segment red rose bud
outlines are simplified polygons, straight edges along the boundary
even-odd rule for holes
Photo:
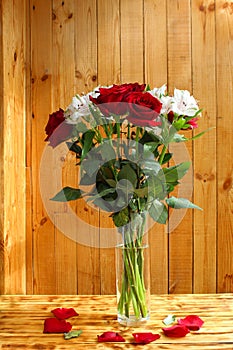
[[[178,322],[179,325],[183,325],[185,326],[190,330],[195,331],[199,330],[202,326],[204,322],[202,319],[195,315],[189,315],[183,319],[179,319]]]
[[[60,107],[59,111],[57,111],[49,115],[49,120],[45,128],[45,131],[47,135],[45,141],[49,141],[50,145],[50,146],[55,147],[60,143],[70,138],[72,132],[73,126],[74,125],[68,124],[65,121],[64,112]]]
[[[67,319],[74,316],[78,316],[78,313],[72,308],[57,308],[51,311],[57,319],[62,320]]]
[[[125,342],[125,340],[119,333],[111,332],[104,332],[104,333],[99,336],[100,335],[97,335],[98,341],[99,342]]]
[[[169,337],[173,337],[177,338],[180,337],[184,337],[188,332],[189,334],[189,330],[186,326],[182,325],[174,325],[174,326],[166,328],[162,328],[163,331],[165,335]]]
[[[72,328],[72,326],[70,323],[63,320],[59,320],[56,318],[47,318],[44,322],[44,329],[43,333],[65,333],[69,332]]]
[[[148,332],[144,333],[134,333],[132,334],[134,338],[136,343],[141,344],[147,344],[156,340],[160,338],[160,336],[159,334],[155,334]]]

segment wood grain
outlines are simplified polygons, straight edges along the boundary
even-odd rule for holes
[[[173,93],[174,88],[191,90],[192,73],[191,72],[191,11],[189,2],[176,0],[168,0],[167,5],[167,17],[168,55],[168,89],[170,93]],[[192,292],[192,266],[193,262],[192,251],[193,240],[192,231],[192,210],[183,210],[183,218],[179,224],[175,225],[176,217],[182,212],[172,211],[170,215],[169,224],[169,289],[170,293],[188,293]],[[187,179],[187,176],[181,180],[181,185],[185,192],[187,186],[187,193],[192,186],[192,177]],[[182,148],[173,152],[177,159],[176,163],[181,163],[184,159],[183,154],[184,150]],[[192,151],[192,144],[188,143],[186,146],[191,159]],[[192,134],[186,131],[185,136],[189,138]]]
[[[57,293],[104,294],[115,294],[114,248],[102,248],[111,244],[106,237],[113,227],[108,215],[82,201],[61,205],[55,202],[51,211],[40,190],[54,194],[58,189],[60,178],[53,177],[40,166],[46,148],[44,130],[49,114],[60,107],[66,108],[75,93],[86,93],[100,84],[106,84],[131,82],[148,83],[153,87],[168,82],[168,90],[172,93],[174,87],[190,90],[198,100],[203,112],[198,129],[184,134],[190,137],[210,127],[216,127],[187,147],[188,156],[193,165],[188,177],[184,178],[181,188],[193,191],[193,201],[202,207],[204,211],[175,211],[183,221],[173,229],[176,218],[171,210],[169,227],[155,224],[150,230],[151,270],[152,293],[233,292],[233,248],[232,135],[233,126],[232,119],[232,34],[232,2],[220,0],[187,1],[183,0],[137,0],[133,1],[95,0],[60,1],[32,0],[28,1],[2,0],[0,4],[1,13],[0,68],[0,172],[1,191],[0,206],[0,293],[53,294]],[[51,148],[48,163],[52,170],[57,166],[62,168],[62,183],[76,186],[78,181],[77,172],[72,155],[55,159]],[[63,222],[71,237],[58,226]],[[183,161],[183,152],[179,148],[177,158]]]
[[[198,204],[205,211],[194,211],[194,292],[199,293],[203,292],[207,293],[216,292],[216,246],[217,242],[216,237],[216,167],[216,130],[212,129],[202,137],[194,142],[194,202]],[[195,1],[192,7],[192,29],[194,33],[192,41],[193,79],[193,93],[203,109],[203,116],[199,120],[199,129],[205,130],[216,127],[216,76],[215,72],[216,68],[215,55],[216,46],[215,41],[215,13],[210,1],[203,2],[202,8],[200,5],[200,1]],[[198,128],[193,134],[198,134]],[[207,204],[211,202],[211,207]]]
[[[218,238],[218,276],[217,274],[218,283],[217,288],[218,292],[225,291],[233,291],[233,234],[232,236],[233,228],[233,164],[232,160],[233,154],[233,148],[231,144],[233,121],[231,117],[233,110],[233,96],[232,92],[233,80],[233,63],[232,56],[233,52],[232,43],[233,20],[232,11],[232,2],[226,2],[217,0],[216,5],[216,31],[217,45],[216,49],[217,67],[217,96],[218,100],[217,109],[217,161],[218,183]],[[224,84],[227,80],[227,85]]]
[[[1,161],[1,230],[0,239],[1,243],[0,247],[1,253],[1,274],[0,293],[26,293],[26,198],[25,193],[26,183],[25,160],[26,138],[25,132],[26,90],[26,83],[24,78],[26,73],[25,67],[26,57],[26,2],[24,1],[20,4],[12,0],[2,2],[1,7],[1,68],[2,72],[1,77],[1,143]]]
[[[133,332],[151,332],[160,334],[161,338],[147,345],[148,349],[173,349],[183,349],[187,348],[194,349],[232,349],[233,341],[232,315],[233,311],[233,294],[200,295],[162,295],[152,296],[151,305],[151,320],[141,328],[128,328],[119,325],[116,319],[116,296],[70,296],[66,295],[56,296],[4,296],[0,297],[1,306],[0,319],[1,327],[0,331],[1,349],[11,348],[16,349],[27,346],[27,349],[68,349],[73,346],[78,349],[84,347],[91,349],[134,349]],[[45,319],[53,316],[51,310],[58,307],[73,307],[80,315],[67,320],[72,324],[73,329],[83,329],[80,337],[65,341],[62,334],[43,334],[43,324]],[[174,313],[177,318],[182,318],[189,314],[197,314],[205,322],[199,331],[193,332],[181,338],[171,338],[165,337],[161,329],[163,325],[162,320],[170,313]],[[126,343],[97,343],[97,336],[106,331],[112,331],[119,332],[125,339]],[[146,347],[142,345],[136,346],[141,349]]]
[[[97,59],[97,5],[95,0],[79,1],[75,1],[75,14],[74,12],[75,25],[75,93],[87,93],[96,87],[98,82],[97,69],[98,62]],[[99,211],[92,208],[89,204],[83,200],[77,202],[76,214],[78,218],[77,237],[85,235],[87,238],[86,245],[81,239],[77,238],[77,277],[78,287],[77,292],[80,294],[100,294],[100,264],[99,260],[100,253],[97,247],[99,243]]]
[[[152,87],[159,87],[167,83],[167,26],[166,5],[166,1],[155,2],[154,0],[146,0],[144,3],[144,24],[145,68],[145,81]],[[168,244],[167,225],[162,225],[155,223],[154,224],[152,219],[149,225],[150,231],[149,239],[151,260],[151,291],[154,293],[163,293],[168,291]],[[163,62],[163,65],[157,64],[157,62]],[[159,32],[159,35],[154,34]],[[154,44],[156,40],[156,45]]]

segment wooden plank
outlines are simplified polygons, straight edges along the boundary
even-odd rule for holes
[[[120,82],[120,34],[120,16],[119,1],[109,0],[111,1],[100,0],[98,3],[98,83],[101,85],[119,84]],[[112,237],[116,235],[116,230],[110,217],[108,212],[100,211],[100,219],[99,223],[100,229],[100,264],[101,286],[101,294],[115,294],[116,289],[115,280],[115,253],[114,244],[111,243]]]
[[[167,5],[167,21],[168,51],[168,89],[171,94],[174,88],[191,90],[191,16],[190,3],[184,0],[168,0]],[[192,290],[192,261],[192,213],[190,209],[189,211],[171,211],[169,222],[169,289],[170,293],[190,293]],[[185,193],[187,187],[188,192],[192,184],[187,177],[182,179],[181,189],[183,188]],[[176,150],[176,162],[180,162],[184,161],[183,153],[184,149],[182,147],[181,150]],[[183,216],[178,221],[179,224],[176,223],[177,217],[181,212]],[[189,144],[188,149],[191,156],[191,144]],[[187,137],[192,135],[186,132]]]
[[[86,93],[94,89],[97,84],[97,9],[95,0],[91,0],[83,1],[79,0],[75,2],[75,16],[76,20],[75,25],[75,86],[76,93]],[[80,224],[77,228],[77,234],[86,235],[86,243],[81,239],[77,240],[77,268],[78,294],[100,294],[100,278],[99,251],[96,247],[99,243],[99,211],[94,209],[83,200],[77,202],[76,214],[79,219]]]
[[[31,10],[31,31],[32,69],[32,147],[31,153],[32,177],[33,200],[32,205],[33,221],[33,225],[32,229],[33,233],[33,270],[34,274],[33,279],[33,293],[40,294],[53,294],[56,280],[54,253],[54,226],[53,224],[54,218],[49,219],[47,212],[43,205],[38,178],[41,168],[40,162],[45,146],[44,140],[46,136],[44,130],[48,120],[49,113],[53,112],[51,103],[52,83],[52,22],[52,10],[51,3],[45,0],[39,1],[35,0],[31,0],[30,4]],[[48,177],[44,180],[51,189],[55,184],[48,182]],[[43,26],[41,23],[43,18]],[[48,163],[47,167],[51,166]]]
[[[62,295],[40,296],[36,295],[20,296],[0,296],[1,308],[1,321],[0,337],[2,349],[8,348],[15,349],[22,347],[26,344],[28,349],[33,349],[37,347],[49,349],[67,349],[72,346],[81,347],[87,347],[91,349],[112,349],[116,347],[130,349],[134,346],[133,332],[152,332],[162,335],[157,341],[147,345],[148,349],[155,347],[159,349],[183,349],[187,348],[194,349],[232,349],[233,343],[232,328],[233,294],[207,294],[191,295],[151,295],[151,320],[141,328],[126,328],[119,325],[116,319],[116,296],[88,296],[82,295],[78,296]],[[80,315],[72,318],[68,320],[72,325],[74,329],[83,329],[80,337],[68,341],[64,340],[63,334],[43,334],[43,324],[45,319],[53,316],[51,310],[58,307],[73,307]],[[193,331],[184,337],[178,338],[165,337],[161,328],[164,327],[162,320],[171,312],[175,313],[177,318],[182,318],[189,314],[198,314],[205,322],[199,331]],[[125,343],[106,343],[102,344],[97,342],[97,335],[107,331],[115,331],[123,335],[126,341]],[[144,348],[143,344],[136,346],[140,349]]]
[[[1,207],[0,214],[0,294],[4,293],[5,285],[4,262],[4,119],[2,116],[0,119],[0,178],[1,192],[0,203]],[[3,40],[3,34],[0,37],[0,115],[3,116],[4,114],[4,77],[3,64],[4,60],[3,47],[4,47]],[[3,2],[0,2],[0,32],[3,33]]]
[[[1,192],[3,195],[1,199],[1,207],[3,211],[1,215],[1,259],[2,267],[1,292],[5,293],[9,293],[21,294],[26,292],[26,257],[25,204],[26,200],[25,195],[26,180],[25,167],[25,74],[26,26],[26,2],[24,1],[20,4],[13,1],[3,1],[1,5],[2,15],[1,25],[2,35],[2,47],[1,68],[3,71],[1,78],[2,120],[1,125],[2,139],[4,143],[1,148],[2,169],[1,170]]]
[[[60,108],[66,109],[75,93],[74,88],[75,79],[74,74],[75,69],[74,38],[74,3],[72,0],[62,3],[57,0],[53,1],[52,41],[53,63],[52,86],[52,103],[54,112]],[[66,231],[60,232],[58,228],[62,223],[63,227],[69,227],[70,214],[58,214],[54,213],[55,237],[54,255],[55,261],[56,285],[56,294],[77,294],[77,288],[76,250],[76,242],[66,236]],[[67,148],[66,162],[67,166],[64,166],[62,173],[62,186],[68,186],[77,187],[77,173],[75,156],[69,156]],[[69,207],[71,206],[67,203]]]
[[[120,19],[119,4],[119,0],[111,0],[107,1],[103,0],[99,0],[98,3],[98,85],[112,85],[113,83],[118,84],[120,83]]]
[[[217,279],[218,283],[217,288],[218,292],[233,291],[233,237],[232,233],[233,223],[233,164],[232,159],[233,155],[232,136],[233,121],[231,117],[233,110],[233,96],[232,92],[233,80],[233,50],[232,43],[233,27],[232,2],[227,2],[220,0],[216,0],[216,56],[217,60],[216,64],[217,70],[217,98],[218,102],[217,109],[217,162],[218,184],[218,253],[218,274]]]
[[[144,83],[144,54],[143,31],[143,0],[135,0],[132,7],[132,1],[128,0],[123,0],[120,5],[121,17],[121,81],[126,83],[135,82]]]
[[[145,82],[149,84],[151,88],[155,87],[159,87],[166,83],[167,83],[167,39],[166,28],[167,24],[166,3],[164,0],[159,2],[152,0],[144,0],[144,38],[145,44]],[[151,293],[166,293],[168,290],[168,242],[167,229],[164,225],[154,224],[150,223],[150,238],[149,245],[150,243],[151,287]],[[158,64],[155,62],[160,62],[163,64]],[[159,33],[160,34],[155,36],[155,33]]]
[[[212,130],[194,142],[194,202],[198,205],[203,208],[202,212],[195,210],[194,213],[194,293],[204,292],[209,293],[216,291],[216,217],[217,213],[216,200],[216,130]],[[203,109],[203,116],[199,121],[199,127],[195,130],[195,134],[212,127],[216,126],[216,78],[215,71],[216,67],[215,56],[215,8],[212,1],[204,1],[201,6],[199,1],[194,1],[192,7],[192,31],[196,34],[192,36],[193,82],[193,93]]]

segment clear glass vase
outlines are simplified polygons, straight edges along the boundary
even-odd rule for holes
[[[117,313],[118,321],[121,325],[136,327],[141,325],[149,320],[150,314],[150,258],[148,240],[148,235],[146,231],[146,212],[141,213],[132,213],[130,223],[120,229],[121,243],[116,246],[116,276],[117,298]]]

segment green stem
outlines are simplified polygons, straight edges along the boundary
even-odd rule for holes
[[[159,164],[162,164],[163,162],[163,160],[167,150],[167,146],[163,145],[163,148],[160,155],[158,160]]]

